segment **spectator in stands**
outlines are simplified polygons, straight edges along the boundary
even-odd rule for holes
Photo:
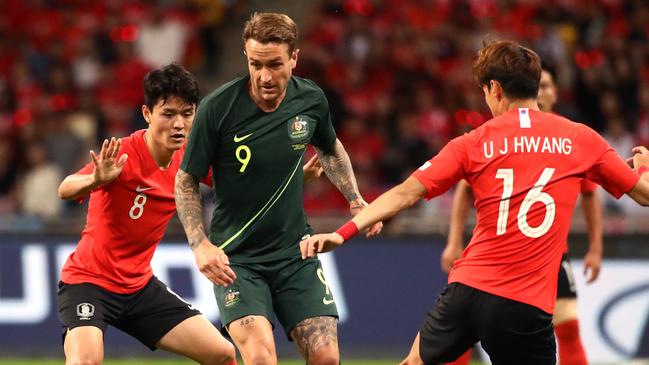
[[[170,16],[170,9],[163,8],[163,5],[157,5],[153,9],[147,20],[139,28],[139,37],[136,43],[136,47],[139,58],[151,67],[158,68],[173,62],[183,63],[187,45],[190,30],[188,26],[180,19]]]
[[[29,169],[21,179],[17,186],[19,192],[18,199],[22,213],[31,216],[38,216],[44,218],[53,218],[61,212],[62,202],[58,197],[58,185],[63,177],[62,171],[57,165],[50,161],[46,147],[41,143],[37,141],[27,147],[27,162]]]

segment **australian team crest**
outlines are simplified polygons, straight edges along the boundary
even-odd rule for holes
[[[303,115],[298,115],[288,121],[288,133],[289,137],[293,140],[301,140],[309,135],[309,127],[307,119]]]
[[[225,301],[224,305],[226,306],[224,307],[230,307],[234,305],[240,301],[240,292],[237,290],[229,289],[226,293],[224,297]]]

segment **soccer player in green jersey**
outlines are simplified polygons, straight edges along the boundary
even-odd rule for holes
[[[303,180],[301,167],[307,145],[313,144],[326,175],[349,202],[352,215],[367,205],[359,193],[350,161],[332,126],[328,103],[321,89],[311,81],[291,75],[298,59],[297,26],[287,15],[272,13],[255,13],[245,25],[243,37],[249,75],[231,81],[205,97],[198,109],[181,168],[176,177],[175,193],[178,212],[200,271],[215,284],[214,290],[222,320],[246,364],[277,364],[277,359],[272,330],[273,313],[277,316],[289,339],[295,342],[308,364],[338,364],[337,310],[318,258],[302,261],[298,242],[311,233],[302,205]],[[198,183],[212,167],[215,188],[214,210],[209,237],[205,236]],[[378,234],[383,224],[377,223],[367,230],[368,235]]]

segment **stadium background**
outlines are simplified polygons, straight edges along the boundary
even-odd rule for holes
[[[532,47],[556,70],[559,93],[557,112],[595,128],[624,157],[635,144],[649,145],[649,5],[646,1],[596,0],[312,0],[209,0],[153,1],[28,0],[0,2],[0,357],[31,356],[62,358],[54,298],[61,256],[76,242],[84,222],[85,206],[60,201],[55,193],[60,180],[89,160],[87,153],[105,137],[125,135],[146,125],[140,116],[142,76],[151,69],[177,60],[197,75],[204,94],[246,70],[240,35],[244,20],[254,11],[277,11],[289,14],[300,26],[300,57],[295,74],[315,80],[325,91],[331,105],[335,127],[352,160],[362,193],[369,201],[404,178],[454,136],[481,124],[490,117],[480,90],[471,83],[470,64],[485,35],[514,38]],[[343,357],[398,358],[406,352],[424,314],[446,280],[439,268],[439,258],[445,239],[452,196],[448,195],[418,206],[389,223],[382,238],[371,241],[359,240],[327,258],[336,298],[345,311],[340,335]],[[635,207],[629,200],[614,201],[602,193],[605,215],[605,260],[599,282],[586,286],[576,261],[580,292],[581,330],[592,363],[621,363],[649,356],[649,210]],[[195,271],[178,222],[173,221],[156,261],[156,270],[178,293],[195,302],[214,320],[218,318],[205,280]],[[347,205],[325,178],[306,187],[304,205],[316,230],[332,229],[346,219]],[[112,330],[107,333],[107,358],[125,356],[161,357]],[[580,258],[587,248],[584,220],[577,209],[571,236],[571,257]],[[277,330],[280,356],[296,357],[294,349]]]

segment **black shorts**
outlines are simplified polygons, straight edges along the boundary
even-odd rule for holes
[[[463,354],[479,340],[494,365],[554,365],[556,361],[556,349],[551,315],[536,307],[484,292],[460,283],[452,283],[447,285],[438,298],[435,306],[428,314],[420,331],[420,355],[425,364],[436,364],[454,361]]]
[[[153,276],[145,287],[132,294],[116,294],[91,283],[71,284],[59,283],[58,298],[58,304],[59,318],[62,324],[64,341],[68,329],[84,326],[94,326],[100,328],[104,333],[107,323],[134,337],[152,350],[156,349],[157,342],[167,333],[177,325],[186,319],[201,313],[173,292],[162,282]]]
[[[562,257],[561,264],[558,275],[557,299],[577,298],[577,295],[574,274],[568,257],[565,253]]]

